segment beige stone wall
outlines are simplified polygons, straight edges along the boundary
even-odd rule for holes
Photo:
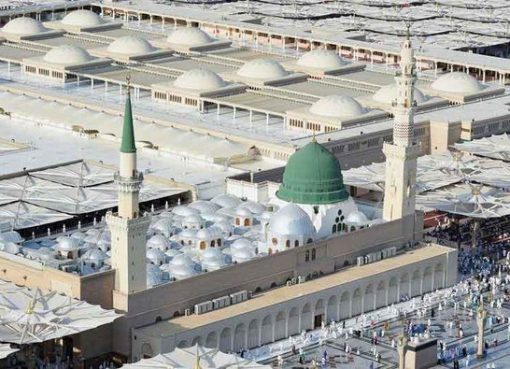
[[[299,276],[307,276],[313,274],[330,273],[344,266],[345,262],[355,263],[356,257],[391,246],[400,246],[413,239],[421,239],[423,221],[420,213],[418,215],[378,225],[368,229],[358,231],[320,242],[274,254],[270,257],[265,257],[204,274],[188,279],[167,284],[132,295],[125,303],[129,308],[129,315],[114,322],[114,351],[127,355],[130,350],[128,337],[132,328],[153,324],[158,319],[170,319],[175,313],[183,314],[185,308],[192,308],[194,304],[242,290],[255,291],[268,289],[272,286],[283,285],[290,279]],[[315,248],[317,256],[315,261],[305,262],[305,251]]]

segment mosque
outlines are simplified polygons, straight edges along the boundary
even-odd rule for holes
[[[417,157],[422,150],[415,137],[414,116],[417,106],[415,60],[411,43],[408,37],[402,45],[400,71],[396,76],[391,104],[394,117],[392,140],[384,143],[386,163],[386,192],[383,208],[357,203],[345,189],[339,159],[315,138],[289,156],[281,183],[254,188],[252,181],[227,183],[227,192],[208,201],[202,200],[151,213],[140,211],[139,204],[144,178],[137,165],[138,142],[135,138],[135,127],[130,98],[138,93],[132,81],[127,81],[127,94],[120,143],[120,165],[115,177],[118,194],[118,211],[106,214],[106,225],[96,227],[96,242],[86,242],[84,237],[63,237],[53,246],[58,258],[82,259],[88,265],[87,273],[63,273],[34,258],[27,262],[23,243],[7,258],[0,258],[3,278],[24,285],[49,289],[120,311],[125,315],[112,324],[73,337],[75,346],[85,360],[111,353],[123,361],[135,361],[180,347],[201,344],[227,351],[255,347],[319,327],[325,322],[337,321],[397,302],[402,298],[420,295],[456,283],[457,250],[422,242],[423,216],[414,210]],[[276,79],[299,81],[301,72],[283,72],[273,62],[249,62],[239,69],[228,86],[212,73],[202,71],[182,74],[167,90],[184,90],[190,103],[202,82],[228,93],[245,88],[236,83],[263,86]],[[32,58],[24,71],[40,73],[43,64],[59,65],[60,71],[51,69],[51,78],[75,78],[60,61],[64,58],[78,64],[103,63],[102,57],[121,59],[141,57],[138,52],[126,55],[126,39],[97,50],[94,59],[74,47],[52,49],[42,59]],[[352,100],[327,98],[318,102],[307,114],[323,113],[324,106],[339,106],[361,111]],[[102,29],[106,25],[88,17],[79,17],[80,22],[69,17],[61,22],[65,27]],[[195,31],[186,31],[186,37],[166,40],[175,44],[191,39],[187,48],[204,47]],[[139,45],[145,59],[159,51]],[[247,188],[257,192],[256,196],[240,195]],[[330,60],[323,68],[342,68]],[[297,63],[303,66],[312,55]]]

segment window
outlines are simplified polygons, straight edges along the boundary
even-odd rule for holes
[[[278,241],[277,238],[272,238],[272,244],[276,246],[278,245]]]
[[[336,233],[337,231],[337,226],[335,223],[332,227],[332,233]]]
[[[311,259],[314,260],[316,259],[316,250],[314,249],[312,249],[311,255]]]
[[[310,252],[308,249],[305,253],[305,262],[308,262],[310,259]]]
[[[286,248],[290,248],[290,240],[286,240],[285,244]]]
[[[294,245],[294,247],[298,247],[299,245],[299,241],[297,240],[295,240]]]
[[[313,208],[314,214],[318,214],[319,212],[319,206],[313,206]]]

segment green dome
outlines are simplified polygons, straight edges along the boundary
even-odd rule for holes
[[[348,194],[344,187],[340,164],[337,158],[324,147],[314,140],[292,155],[289,159],[283,175],[283,180],[276,195],[279,199],[289,202],[300,204],[327,204],[340,202],[348,199]]]

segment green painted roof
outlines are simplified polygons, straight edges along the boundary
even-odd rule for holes
[[[132,111],[130,94],[128,91],[125,107],[123,127],[121,144],[120,151],[123,153],[135,153],[136,151],[134,132],[133,118]]]
[[[349,196],[344,187],[340,164],[337,158],[324,147],[314,140],[299,150],[290,157],[284,172],[282,184],[276,194],[277,197],[285,201],[300,204],[313,204],[317,205],[335,203],[346,200]]]

